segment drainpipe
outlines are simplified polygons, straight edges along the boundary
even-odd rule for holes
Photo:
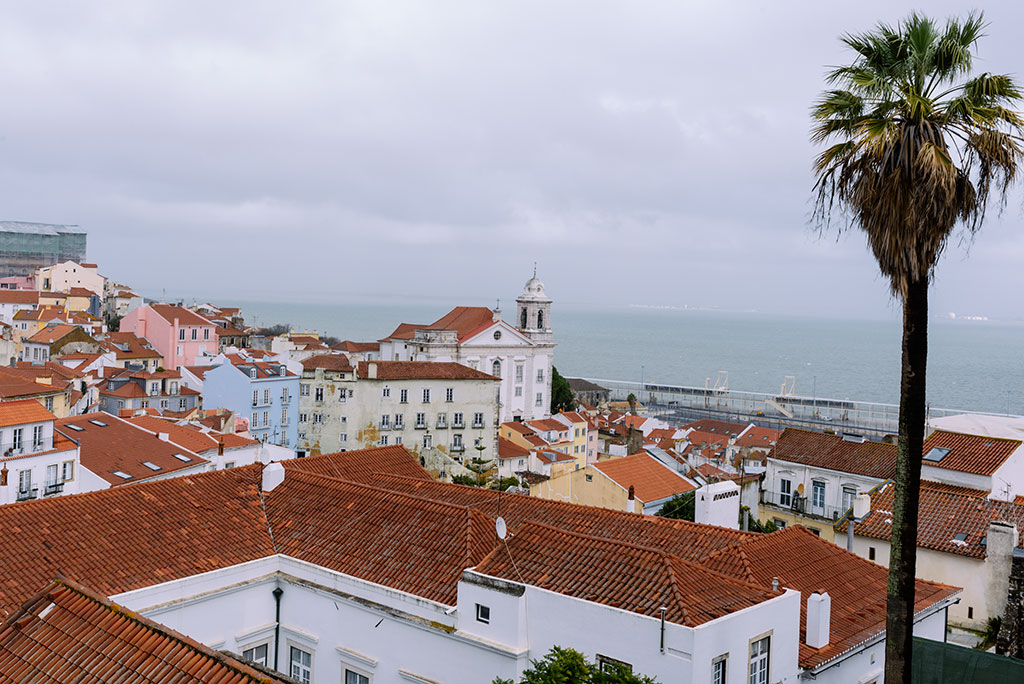
[[[275,618],[274,641],[274,669],[278,671],[279,655],[280,616],[281,602],[281,597],[283,593],[283,589],[278,586],[272,591],[275,601]]]
[[[660,652],[663,653],[665,652],[665,623],[666,607],[659,607],[660,615]]]
[[[852,553],[854,550],[855,520],[851,514],[851,516],[848,522],[847,539],[847,550]]]

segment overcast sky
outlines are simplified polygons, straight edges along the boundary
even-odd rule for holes
[[[903,17],[913,6],[900,1],[839,3],[441,1],[297,2],[4,2],[0,33],[0,219],[79,224],[89,232],[89,255],[107,275],[151,294],[284,300],[381,295],[454,297],[469,305],[516,297],[536,261],[550,294],[562,303],[692,305],[861,316],[894,315],[894,306],[859,233],[821,239],[808,227],[813,149],[808,142],[808,109],[822,88],[825,67],[850,61],[837,36]],[[1024,318],[1024,220],[1019,192],[1001,219],[990,220],[968,254],[954,242],[940,267],[932,310]],[[1017,1],[981,4],[992,24],[980,47],[978,68],[1024,76],[1019,34],[1024,10]],[[923,2],[915,6],[939,17],[964,10],[964,3]]]

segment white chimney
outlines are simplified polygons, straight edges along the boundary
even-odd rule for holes
[[[1016,525],[1002,521],[994,520],[989,523],[986,536],[984,570],[985,576],[979,579],[985,582],[985,594],[986,606],[990,615],[999,615],[1005,612],[1014,550],[1018,543],[1019,535]]]
[[[806,644],[813,648],[821,648],[829,644],[830,636],[830,623],[831,599],[827,592],[819,593],[814,591],[807,600],[806,615]]]
[[[283,482],[285,478],[285,470],[282,464],[276,462],[268,465],[263,469],[262,476],[262,491],[267,492],[271,491]]]
[[[367,369],[367,379],[377,379],[377,363],[369,363]]]
[[[870,513],[871,507],[870,494],[864,493],[856,494],[853,507],[853,516],[858,519],[861,519]]]

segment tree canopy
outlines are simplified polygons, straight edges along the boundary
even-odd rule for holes
[[[567,381],[558,371],[556,367],[552,367],[551,411],[552,415],[564,411],[573,411],[576,407],[572,391]]]
[[[604,663],[600,665],[589,662],[583,654],[573,649],[554,646],[541,660],[531,660],[531,668],[524,671],[518,684],[657,684],[655,679],[634,673],[626,666],[614,663]],[[515,684],[512,680],[497,678],[491,684]]]

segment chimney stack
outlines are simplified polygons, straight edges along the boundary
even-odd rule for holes
[[[377,364],[372,362],[367,364],[367,379],[377,379]]]
[[[989,523],[986,537],[984,570],[985,596],[989,615],[1003,615],[1006,605],[1014,550],[1018,543],[1019,535],[1017,527],[1007,522],[994,520]]]
[[[807,600],[806,619],[806,644],[813,648],[821,648],[829,644],[830,636],[830,619],[831,599],[827,592],[813,592]]]
[[[285,478],[285,469],[281,463],[275,462],[268,465],[263,469],[262,476],[262,491],[267,492],[271,491],[283,482]]]
[[[160,432],[159,434],[158,432],[158,438],[163,441],[169,441],[169,433]]]
[[[864,493],[858,493],[854,499],[853,512],[853,516],[858,519],[861,519],[870,513],[871,507],[870,494]]]

